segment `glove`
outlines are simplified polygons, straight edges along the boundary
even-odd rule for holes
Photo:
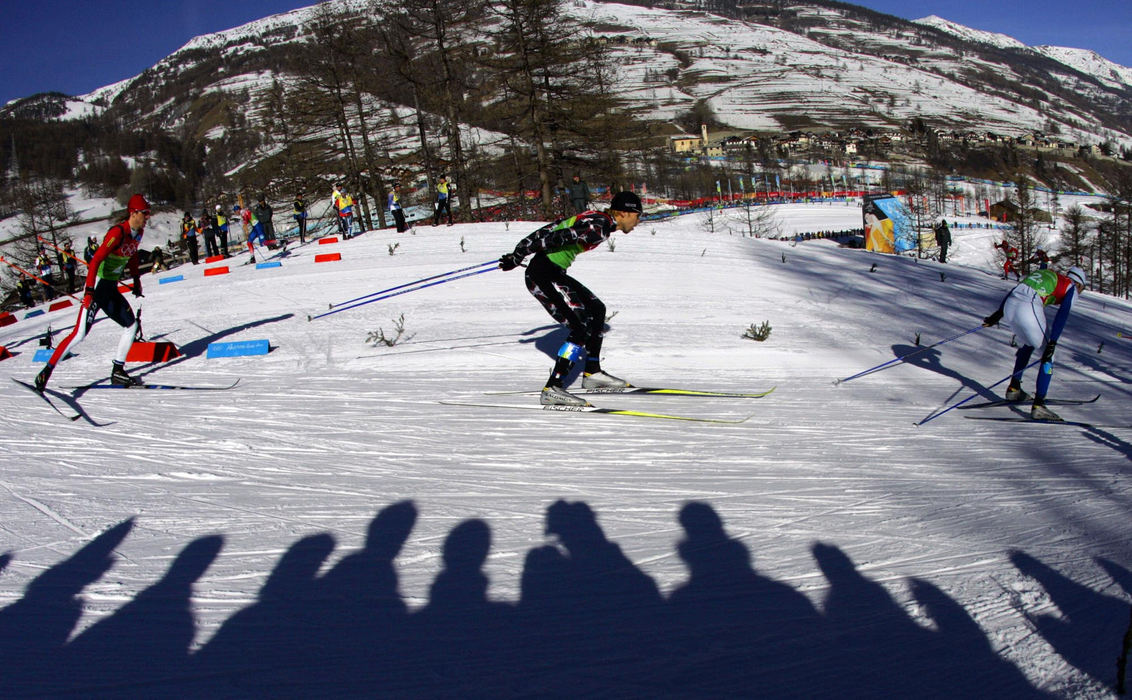
[[[1041,358],[1041,362],[1044,364],[1052,361],[1057,342],[1056,340],[1051,340],[1046,345]]]
[[[983,327],[992,327],[998,325],[1003,315],[1001,309],[1000,309],[983,319]]]
[[[512,270],[520,265],[522,258],[514,253],[503,254],[499,260],[499,266],[501,270],[506,271]]]

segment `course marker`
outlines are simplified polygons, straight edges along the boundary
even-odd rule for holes
[[[232,357],[262,355],[266,355],[270,348],[268,339],[227,342],[214,342],[209,344],[206,355],[207,358]]]

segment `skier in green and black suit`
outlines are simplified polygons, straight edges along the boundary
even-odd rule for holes
[[[525,272],[527,288],[555,320],[569,327],[570,335],[558,351],[555,366],[540,396],[541,404],[568,405],[586,405],[586,401],[567,392],[564,387],[564,380],[575,362],[586,354],[582,385],[586,389],[625,387],[627,382],[602,371],[600,362],[606,307],[590,290],[568,274],[567,270],[577,255],[598,246],[618,230],[628,233],[638,224],[642,209],[641,201],[635,193],[624,191],[614,195],[608,212],[588,211],[547,225],[533,232],[518,243],[513,252],[503,255],[498,262],[504,271],[518,267],[528,255],[534,254]]]

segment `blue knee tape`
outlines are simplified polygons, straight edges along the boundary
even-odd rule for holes
[[[576,362],[581,356],[583,351],[582,347],[575,344],[567,340],[559,349],[557,354],[559,358],[567,359],[572,362]]]

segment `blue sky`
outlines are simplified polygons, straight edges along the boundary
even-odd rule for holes
[[[8,0],[4,3],[0,55],[0,104],[39,92],[54,91],[78,95],[135,75],[185,44],[192,37],[237,26],[261,17],[312,4],[312,0],[42,0],[35,2]],[[1132,67],[1132,0],[1090,0],[1068,3],[1063,0],[866,0],[855,4],[909,19],[935,14],[970,27],[1007,34],[1029,45],[1048,44],[1093,49],[1108,59]]]

